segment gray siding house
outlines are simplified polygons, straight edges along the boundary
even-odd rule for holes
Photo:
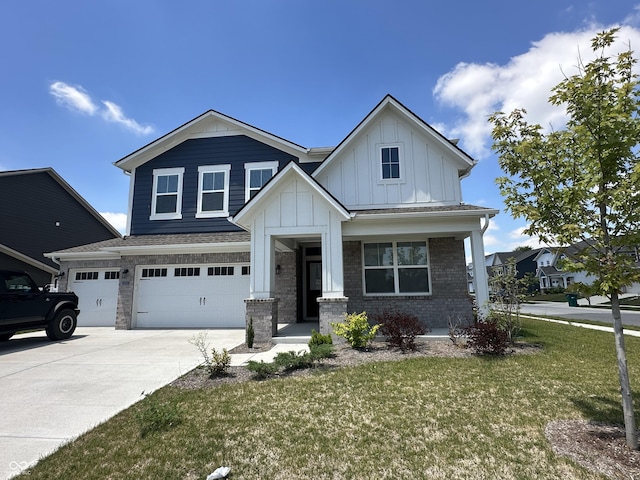
[[[88,324],[113,325],[117,328],[198,327],[244,327],[249,318],[253,319],[258,342],[275,336],[278,323],[318,321],[322,332],[328,333],[330,321],[341,321],[343,313],[364,310],[371,313],[390,307],[415,314],[429,327],[445,327],[451,315],[471,320],[472,306],[468,291],[463,239],[470,237],[474,264],[484,267],[483,233],[496,210],[463,203],[460,180],[470,174],[475,160],[388,94],[335,148],[307,148],[211,110],[114,163],[131,177],[127,236],[52,253],[67,275],[69,289],[91,298],[108,291],[108,299],[96,297],[98,312],[83,312]],[[479,306],[488,300],[486,270],[478,267],[475,290]]]

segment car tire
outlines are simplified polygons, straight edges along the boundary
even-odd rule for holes
[[[47,336],[52,340],[62,340],[70,338],[75,331],[77,324],[77,315],[74,310],[67,309],[59,311],[49,323],[46,329]]]
[[[12,333],[10,334],[0,334],[0,342],[8,341],[13,335]]]

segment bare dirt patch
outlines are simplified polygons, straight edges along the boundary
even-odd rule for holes
[[[624,426],[595,422],[575,420],[552,421],[545,429],[545,434],[556,454],[568,457],[589,470],[605,475],[613,479],[636,480],[640,479],[640,451],[627,448]]]

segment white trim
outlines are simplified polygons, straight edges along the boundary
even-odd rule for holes
[[[183,179],[185,168],[183,167],[178,167],[172,168],[153,169],[152,201],[150,220],[162,220],[181,219],[182,217],[181,211],[182,205],[182,195]],[[156,213],[157,185],[158,178],[162,176],[172,176],[177,175],[178,177],[176,207],[176,212],[160,213]]]
[[[216,165],[198,166],[198,186],[197,209],[196,218],[207,218],[228,217],[229,193],[230,174],[231,166],[230,164],[224,164],[220,165]],[[223,202],[223,209],[214,211],[202,211],[202,198],[204,193],[219,193],[219,190],[203,191],[203,177],[205,173],[220,173],[220,172],[224,173]]]
[[[385,238],[369,239],[361,242],[362,280],[362,292],[364,297],[376,297],[380,296],[391,297],[420,296],[432,296],[432,282],[429,246],[429,239],[423,237],[419,239],[399,237],[394,237],[394,239]],[[404,268],[408,269],[419,268],[427,268],[428,292],[400,292],[399,277],[398,271]],[[393,269],[394,275],[394,292],[390,293],[366,292],[366,278],[365,274],[366,270],[384,269],[382,268],[389,268]],[[404,242],[424,242],[426,249],[426,265],[404,265],[400,266],[398,263],[397,244]],[[393,259],[392,265],[384,266],[370,266],[368,269],[365,263],[365,244],[379,244],[381,243],[391,243]]]
[[[0,253],[3,253],[20,261],[42,270],[53,275],[57,274],[59,270],[46,264],[42,263],[7,246],[0,243]],[[55,262],[58,263],[57,259],[53,255],[49,253],[44,253],[43,256],[51,259]]]
[[[271,177],[275,176],[275,175],[278,170],[278,161],[268,161],[264,162],[244,163],[245,175],[245,203],[251,198],[250,195],[251,190],[250,185],[250,172],[253,170],[265,170],[270,169],[272,173]],[[256,189],[256,193],[262,188],[263,184],[260,188]]]
[[[127,220],[125,234],[127,236],[131,235],[132,219],[132,213],[134,193],[136,170],[134,169],[129,173],[123,170],[123,173],[129,176],[129,188],[128,201]]]

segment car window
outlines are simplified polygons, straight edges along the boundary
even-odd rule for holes
[[[32,282],[29,276],[23,275],[15,274],[17,275],[9,275],[5,280],[5,288],[8,293],[29,293],[33,292],[35,287]]]

